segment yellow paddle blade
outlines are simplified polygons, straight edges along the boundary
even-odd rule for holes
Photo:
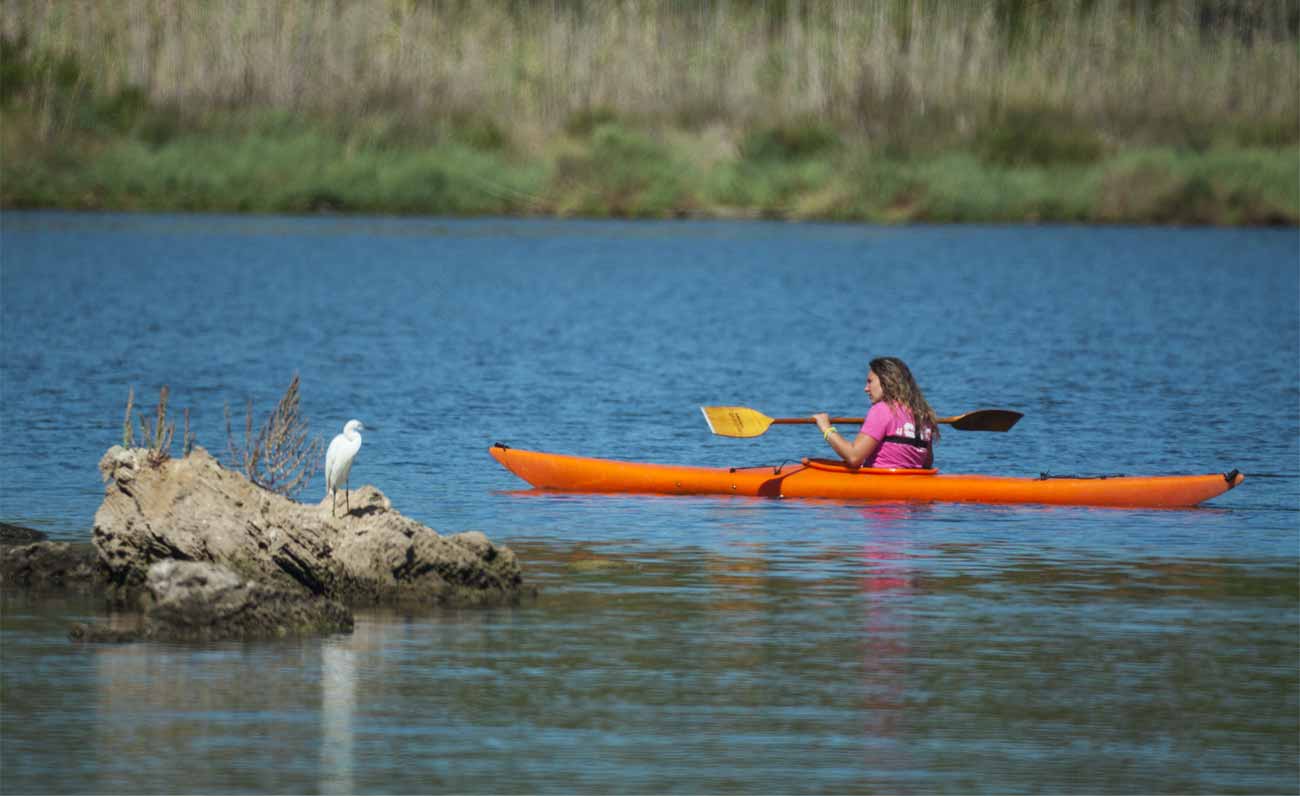
[[[772,419],[755,410],[746,407],[728,406],[702,406],[701,410],[712,433],[720,436],[744,438],[759,436],[766,432],[772,422]]]

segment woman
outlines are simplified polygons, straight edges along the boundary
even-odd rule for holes
[[[871,360],[865,389],[873,404],[853,442],[849,442],[830,424],[828,413],[818,413],[812,416],[828,444],[850,467],[907,468],[928,468],[933,466],[933,446],[939,438],[935,415],[906,365],[896,357],[884,357]]]

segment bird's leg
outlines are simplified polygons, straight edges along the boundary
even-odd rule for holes
[[[330,490],[331,504],[331,512],[333,517],[337,517],[336,510],[336,490]]]
[[[345,479],[345,504],[347,508],[347,514],[350,515],[350,479]]]

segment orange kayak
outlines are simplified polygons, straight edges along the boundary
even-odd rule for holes
[[[512,448],[499,443],[490,448],[491,455],[505,468],[538,489],[582,492],[647,493],[678,495],[733,495],[794,498],[828,498],[887,501],[925,501],[1102,506],[1137,508],[1190,507],[1215,497],[1240,484],[1245,477],[1237,472],[1184,476],[1070,478],[1066,477],[1023,478],[976,475],[941,474],[934,470],[849,469],[842,464],[813,458],[780,467],[741,468],[712,468],[628,462],[536,452]]]

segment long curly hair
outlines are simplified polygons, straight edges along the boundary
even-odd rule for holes
[[[907,365],[901,360],[895,357],[880,357],[871,360],[869,364],[870,370],[875,373],[880,383],[883,395],[881,400],[909,409],[912,415],[917,429],[917,436],[921,437],[923,428],[931,428],[931,445],[940,437],[935,411],[930,406]]]

